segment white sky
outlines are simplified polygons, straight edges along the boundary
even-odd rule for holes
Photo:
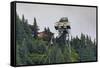
[[[17,3],[17,13],[20,17],[21,19],[23,13],[26,19],[28,19],[29,24],[33,24],[34,21],[34,17],[36,17],[37,23],[40,29],[40,31],[43,31],[44,29],[44,27],[49,27],[52,32],[55,33],[56,36],[57,32],[54,27],[54,23],[58,21],[60,21],[58,20],[62,17],[68,17],[69,21],[70,23],[71,21],[71,34],[72,36],[76,36],[76,35],[80,36],[81,33],[88,34],[90,37],[91,35],[92,41],[95,37],[96,39],[96,8],[94,7],[81,7],[71,6],[51,5],[35,4],[21,3]]]

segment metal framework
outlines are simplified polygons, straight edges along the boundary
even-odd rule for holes
[[[68,46],[69,51],[71,54],[71,47],[69,39],[70,35],[70,28],[71,30],[70,22],[69,22],[67,17],[63,17],[59,20],[60,21],[55,23],[55,28],[58,32],[57,41],[58,44],[61,43],[65,45],[67,44]]]

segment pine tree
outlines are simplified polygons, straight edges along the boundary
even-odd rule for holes
[[[37,24],[36,18],[34,18],[33,30],[32,30],[34,33],[34,38],[37,38],[38,30],[39,30]]]
[[[48,26],[47,31],[49,34],[50,32],[50,30]]]
[[[44,32],[47,32],[46,26],[44,29]]]
[[[26,22],[25,21],[25,18],[23,14],[22,16],[22,23]]]

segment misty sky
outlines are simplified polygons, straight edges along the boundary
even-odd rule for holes
[[[34,20],[34,16],[36,18],[38,26],[39,26],[41,32],[42,31],[44,30],[44,27],[49,27],[52,32],[56,34],[54,35],[57,35],[57,32],[54,27],[54,23],[58,21],[60,21],[58,20],[62,17],[68,17],[69,21],[71,24],[71,34],[72,36],[76,36],[76,35],[80,36],[81,33],[87,34],[87,35],[91,36],[92,40],[95,38],[96,38],[96,8],[94,7],[81,7],[71,6],[67,6],[51,5],[35,4],[21,3],[17,3],[17,13],[20,17],[21,18],[22,18],[22,14],[24,14],[25,18],[27,19],[29,24],[33,24]]]

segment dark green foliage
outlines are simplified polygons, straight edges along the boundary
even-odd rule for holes
[[[56,42],[51,46],[52,45],[48,44],[48,41],[44,41],[43,39],[38,39],[37,32],[38,34],[38,27],[35,17],[34,19],[34,23],[33,25],[29,25],[28,22],[29,21],[24,18],[24,14],[22,17],[22,18],[21,20],[17,14],[16,21],[16,64],[19,65],[37,64],[43,64],[60,63],[71,62],[88,61],[95,61],[96,59],[96,42],[94,39],[94,43],[89,36],[85,36],[83,33],[80,38],[77,35],[76,37],[71,39],[70,44],[71,42],[71,53],[69,50],[68,44],[63,45],[63,43],[59,44]],[[52,38],[50,36],[50,32],[51,32],[49,28],[45,28],[44,31],[45,32],[47,32],[49,36],[48,37],[48,38]],[[35,37],[32,36],[32,31],[34,31]],[[61,40],[60,38],[59,40]]]
[[[45,27],[43,32],[47,35],[44,37],[44,40],[48,41],[49,43],[54,34],[50,31],[49,27],[47,28]]]
[[[32,41],[31,38],[32,40],[31,31],[28,25],[27,26],[27,22],[24,17],[23,15],[22,20],[18,17],[20,16],[17,16],[16,25],[16,53],[17,51],[16,55],[17,59],[16,57],[16,62],[19,66],[20,63],[20,65],[27,64],[31,63],[31,59],[30,61],[28,56],[29,52],[30,54],[29,49],[30,51],[29,46],[32,45]]]
[[[34,18],[34,23],[32,27],[33,27],[32,30],[33,33],[34,31],[34,38],[37,38],[38,30],[39,30],[37,24],[36,18]]]
[[[71,41],[71,44],[74,49],[75,49],[78,54],[80,58],[79,61],[96,61],[96,47],[95,42],[93,42],[89,36],[86,36],[83,34],[82,33],[80,38],[77,37],[77,35],[75,39],[74,37]]]
[[[46,26],[44,29],[44,32],[47,32]]]

